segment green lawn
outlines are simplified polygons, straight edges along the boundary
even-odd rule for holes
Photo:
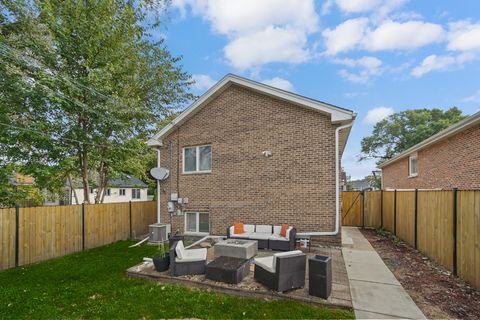
[[[128,247],[133,242],[123,241],[114,244],[28,266],[0,272],[0,318],[126,318],[130,319],[147,318],[353,318],[353,313],[345,310],[324,308],[293,302],[281,301],[267,301],[241,298],[195,290],[173,285],[165,285],[139,279],[130,279],[126,277],[125,270],[137,263],[145,256],[152,256],[157,248],[150,246]]]

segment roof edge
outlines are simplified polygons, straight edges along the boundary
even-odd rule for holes
[[[476,113],[450,126],[434,135],[411,147],[390,159],[377,166],[380,168],[382,168],[399,160],[413,153],[426,147],[441,141],[469,128],[477,123],[480,124],[480,112],[476,112]]]
[[[356,113],[351,110],[343,108],[293,93],[252,80],[232,74],[227,74],[188,107],[175,119],[160,130],[160,131],[147,141],[147,145],[151,147],[159,147],[162,143],[161,138],[167,135],[177,126],[181,124],[194,114],[195,110],[214,98],[216,93],[220,93],[227,88],[231,84],[236,84],[250,89],[259,91],[265,94],[299,105],[330,115],[332,123],[341,123],[355,119]]]

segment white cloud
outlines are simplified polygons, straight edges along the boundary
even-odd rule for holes
[[[328,15],[330,12],[332,5],[333,7],[334,1],[335,0],[325,0],[321,7],[321,14],[324,15]]]
[[[336,0],[336,3],[339,8],[343,11],[349,13],[358,13],[367,12],[372,10],[380,5],[382,1],[380,0]]]
[[[430,44],[440,42],[444,40],[445,34],[444,30],[440,25],[418,21],[410,21],[402,23],[389,20],[382,22],[379,27],[369,33],[364,40],[363,45],[366,50],[373,51],[403,49],[415,49]]]
[[[480,102],[480,89],[473,94],[473,95],[465,97],[466,98],[461,99],[461,102],[465,103],[474,102]]]
[[[279,77],[274,77],[274,78],[262,81],[265,84],[282,89],[287,91],[294,92],[294,88],[290,81],[287,80]]]
[[[339,75],[345,79],[351,82],[355,83],[364,84],[368,82],[371,76],[378,75],[382,74],[383,70],[381,67],[382,66],[382,62],[379,58],[366,56],[358,59],[352,59],[348,58],[344,59],[335,59],[334,61],[335,63],[344,65],[351,68],[359,68],[360,70],[355,73],[343,69],[339,71]]]
[[[217,33],[228,37],[229,42],[223,50],[227,59],[234,67],[243,70],[272,62],[300,63],[306,60],[310,53],[307,47],[307,36],[318,31],[319,17],[315,10],[314,0],[244,0],[240,1],[220,0],[173,0],[172,6],[181,12],[185,12],[187,7],[191,8],[192,14],[199,16],[210,23],[212,30]]]
[[[192,78],[195,82],[192,86],[195,90],[200,91],[205,91],[212,87],[217,81],[213,80],[209,75],[201,74],[194,74],[196,75],[192,75]]]
[[[325,29],[322,34],[325,40],[326,49],[325,53],[328,55],[334,55],[354,49],[363,49],[369,51],[396,50],[406,50],[415,49],[426,45],[443,41],[445,38],[445,33],[443,29],[440,25],[418,21],[397,22],[390,20],[385,20],[376,28],[371,29],[371,21],[366,18],[358,18],[345,21],[333,29]]]
[[[463,67],[464,63],[478,59],[478,57],[473,54],[469,53],[463,53],[455,56],[451,55],[446,56],[441,56],[433,54],[425,58],[420,65],[414,68],[411,72],[412,75],[416,77],[421,77],[425,74],[432,71],[444,71],[461,68]]]
[[[301,63],[307,60],[311,56],[307,48],[306,50],[307,39],[304,32],[293,29],[285,29],[269,27],[267,29],[240,37],[230,42],[224,49],[225,56],[236,69],[243,70],[260,66],[267,63],[276,62]]]
[[[378,107],[370,110],[368,112],[366,116],[363,120],[364,125],[365,124],[374,125],[378,122],[386,118],[394,113],[394,112],[393,108],[387,107]]]
[[[335,55],[342,52],[350,50],[354,48],[361,42],[365,35],[366,28],[368,24],[368,18],[358,18],[356,19],[351,19],[347,20],[339,25],[333,29],[328,29],[324,30],[322,34],[325,40],[326,50],[326,55]]]
[[[451,23],[449,26],[449,33],[448,38],[449,42],[447,48],[453,51],[480,51],[480,23],[476,24],[473,24],[468,21],[458,21],[460,22]]]

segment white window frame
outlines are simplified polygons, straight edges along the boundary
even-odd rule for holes
[[[183,147],[182,166],[182,170],[183,174],[194,174],[211,173],[213,164],[212,158],[213,152],[212,146],[209,144],[204,144],[206,145],[191,146]],[[210,170],[199,170],[200,166],[200,148],[202,147],[210,147],[211,151],[211,166]],[[185,157],[185,153],[186,149],[190,149],[192,148],[196,148],[196,170],[194,171],[185,171],[185,162],[186,158]]]
[[[107,188],[105,192],[105,196],[111,196],[111,189],[109,188]]]
[[[408,167],[409,177],[417,177],[418,175],[419,168],[418,167],[418,154],[416,153],[412,154],[411,154],[408,159]],[[412,166],[411,164],[413,159],[417,160],[416,161],[416,172],[412,172]]]
[[[210,212],[206,211],[186,211],[184,214],[184,234],[201,235],[206,235],[210,234]],[[208,221],[209,231],[207,232],[200,232],[199,229],[199,221],[200,213],[207,213],[208,215]],[[196,214],[196,231],[187,231],[187,215],[190,214]]]
[[[132,188],[131,191],[131,199],[133,200],[137,200],[141,199],[141,189],[137,188]],[[134,192],[135,194],[138,189],[138,197],[134,197]]]
[[[121,188],[120,190],[119,188],[119,196],[126,196],[126,189],[125,188]]]

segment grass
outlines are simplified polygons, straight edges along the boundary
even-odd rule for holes
[[[122,241],[110,245],[28,266],[7,270],[0,273],[0,318],[116,318],[128,319],[149,318],[313,318],[353,318],[353,313],[348,310],[325,308],[289,301],[267,301],[234,297],[171,285],[165,285],[141,279],[131,279],[126,277],[125,270],[141,261],[144,256],[153,256],[158,248],[151,246],[127,247],[133,243],[126,241]]]

